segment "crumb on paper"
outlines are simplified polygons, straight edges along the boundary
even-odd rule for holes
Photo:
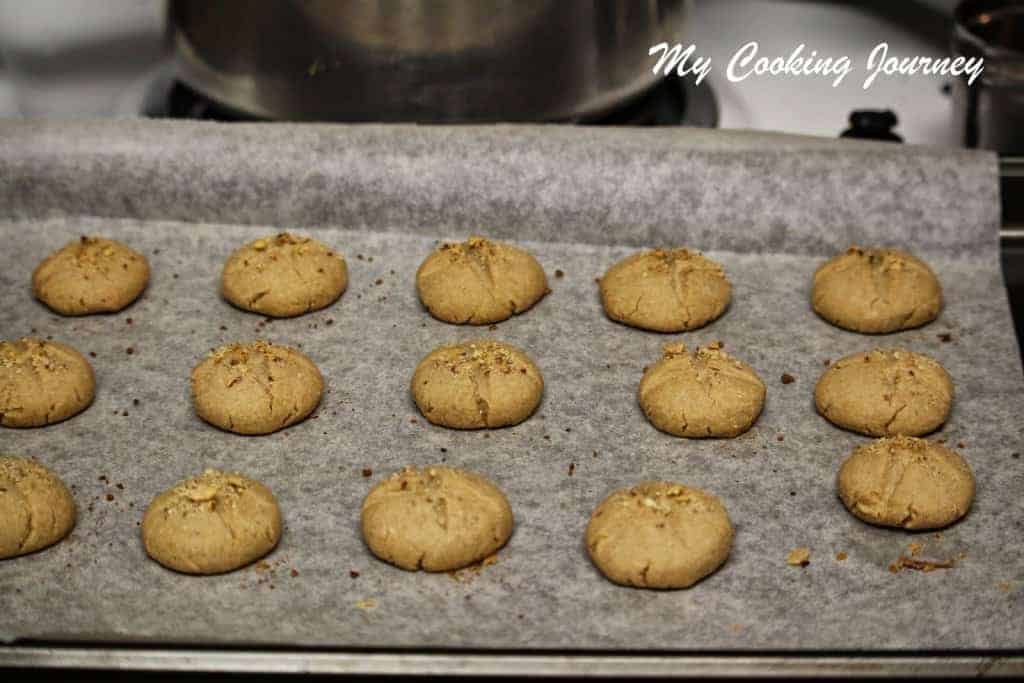
[[[568,469],[568,476],[572,477],[574,474],[576,468],[576,464],[574,463],[570,463]]]
[[[1010,592],[1012,588],[1012,584],[1007,581],[997,583],[997,588],[1001,591],[1005,593]]]
[[[840,551],[836,553],[835,559],[840,562],[844,561],[848,558],[848,554],[844,551]]]
[[[361,472],[361,473],[364,478],[368,478],[372,476],[374,471],[370,468],[363,468]]]
[[[926,573],[940,569],[950,569],[955,567],[955,559],[943,560],[937,560],[919,559],[902,555],[889,565],[889,571],[894,574],[898,573],[904,569],[909,569]]]
[[[564,277],[564,272],[560,269],[556,269],[555,272],[555,278],[560,279]]]
[[[952,341],[952,335],[948,333],[937,334],[939,340],[944,343],[948,343]]]
[[[782,384],[787,385],[792,383],[795,381],[795,377],[789,373],[782,373],[781,380]]]
[[[271,567],[269,563],[263,560],[261,560],[254,565],[254,570],[260,573],[270,571]]]
[[[356,570],[352,569],[349,573],[350,578],[355,579],[359,577],[360,576],[360,572]]]
[[[913,558],[914,557],[918,556],[924,548],[923,544],[915,542],[911,542],[908,547],[908,550]]]
[[[368,599],[360,600],[355,603],[356,608],[363,610],[370,610],[375,609],[378,605],[377,599],[370,598]]]
[[[798,547],[790,551],[786,558],[787,565],[805,567],[810,563],[810,558],[811,552],[809,548],[805,547]]]

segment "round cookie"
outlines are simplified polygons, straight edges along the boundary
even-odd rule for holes
[[[541,372],[525,352],[509,344],[486,340],[477,340],[439,347],[430,353],[419,363],[412,378],[411,389],[416,405],[427,420],[434,424],[457,429],[495,428],[517,424],[531,415],[540,403],[544,386]]]
[[[364,539],[374,556],[407,570],[446,571],[458,569],[487,558],[507,542],[513,530],[513,515],[506,497],[494,484],[482,476],[460,469],[441,466],[407,467],[374,486],[362,504],[361,525]]]
[[[480,325],[500,322],[529,309],[549,291],[546,276],[540,264],[529,252],[512,245],[472,235],[466,242],[445,244],[426,258],[417,271],[416,282],[419,297],[432,316],[448,323]]]
[[[63,539],[73,529],[76,519],[76,507],[69,490],[61,480],[44,466],[30,459],[7,456],[0,456],[0,559],[23,555],[49,546]]]
[[[966,514],[974,499],[975,485],[971,469],[961,456],[941,444],[909,436],[884,437],[856,448],[840,467],[837,478],[838,495],[849,511],[861,520],[874,524],[916,530],[936,529],[950,525]]]
[[[834,363],[823,373],[816,386],[814,394],[817,411],[836,426],[872,436],[902,435],[919,436],[934,431],[946,421],[950,412],[954,393],[952,381],[943,367],[931,358],[899,348],[879,349],[847,356]]]
[[[71,347],[58,342],[26,337],[15,341],[0,341],[0,425],[7,427],[39,427],[62,421],[80,412],[89,406],[94,398],[95,382],[92,367],[83,355]]]
[[[58,314],[73,316],[120,311],[138,298],[148,283],[150,272],[148,261],[144,256],[120,242],[97,236],[83,236],[47,257],[35,270],[32,279],[33,290],[36,297]]]
[[[700,328],[722,315],[731,300],[731,286],[721,265],[694,251],[686,249],[658,249],[629,256],[611,267],[600,280],[600,291],[605,312],[613,320],[638,328],[661,332],[678,332]]]
[[[277,431],[303,420],[316,408],[322,396],[324,385],[320,371],[310,359],[295,349],[262,341],[228,344],[212,351],[191,373],[191,386],[196,412],[205,421],[224,430],[246,435],[265,434]]]
[[[813,277],[812,306],[816,313],[829,322],[847,330],[864,333],[886,333],[919,327],[935,319],[938,315],[942,305],[941,285],[928,265],[916,257],[898,250],[885,248],[873,249],[854,246],[834,257],[818,268]]]
[[[614,491],[593,512],[585,534],[586,549],[597,568],[611,581],[628,586],[663,589],[686,588],[718,569],[726,560],[730,552],[733,538],[733,528],[726,510],[718,498],[704,491],[669,482],[647,480],[632,488]]]
[[[292,317],[324,308],[338,299],[346,289],[348,282],[347,264],[342,256],[312,238],[297,236],[284,232],[277,235],[254,240],[235,251],[226,262],[222,272],[221,287],[223,296],[236,307],[274,317]]]
[[[722,350],[719,343],[713,343],[689,353],[683,343],[665,345],[662,359],[645,369],[637,392],[640,405],[648,419],[659,430],[678,436],[694,438],[715,437],[734,437],[748,430],[762,412],[767,388],[753,369]]]
[[[240,568],[268,554],[279,542],[282,532],[282,521],[279,506],[271,490],[261,483],[242,475],[207,469],[200,475],[184,481],[155,497],[145,512],[141,527],[141,535],[147,554],[162,565],[177,571],[192,574],[217,574]]]

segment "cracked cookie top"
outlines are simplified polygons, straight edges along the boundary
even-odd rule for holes
[[[71,316],[115,312],[121,310],[137,299],[144,290],[148,282],[150,271],[147,258],[120,242],[97,236],[83,236],[47,257],[34,271],[32,282],[35,296],[55,312]]]
[[[0,427],[39,427],[59,422],[80,412],[90,405],[94,397],[95,382],[92,368],[86,358],[73,348],[59,342],[27,337],[14,341],[0,341]]]
[[[373,487],[362,504],[361,525],[364,539],[375,556],[407,570],[452,571],[485,559],[504,545],[513,531],[513,514],[507,499],[498,487],[480,475],[460,469],[436,465],[421,468],[406,467]]]
[[[46,467],[31,459],[9,456],[0,456],[0,559],[26,554],[49,546],[64,538],[72,529],[76,520],[75,504],[68,489],[62,481]]]
[[[549,291],[545,271],[531,254],[513,245],[473,236],[463,243],[445,243],[426,258],[417,271],[416,282],[419,297],[432,316],[444,322],[479,325],[500,322],[531,308]]]
[[[938,529],[953,523],[966,514],[974,498],[975,485],[971,469],[960,455],[939,443],[909,436],[898,436],[879,439],[855,449],[840,468],[837,478],[838,493],[844,504],[853,515],[869,523],[915,530]]]
[[[292,317],[324,308],[338,299],[348,287],[347,264],[341,255],[315,239],[283,232],[276,235],[257,239],[236,250],[228,259],[222,271],[221,288],[223,296],[232,304],[242,309],[274,317]]]
[[[144,514],[141,531],[144,545],[149,556],[164,566],[182,572],[196,574],[212,574],[230,571],[246,565],[267,554],[277,545],[282,533],[281,513],[274,495],[264,484],[242,475],[207,469],[202,474],[184,481],[155,497]]]
[[[822,375],[815,388],[815,403],[819,413],[837,426],[871,436],[905,435],[920,436],[938,429],[948,419],[955,391],[950,376],[940,364],[928,356],[900,348],[880,349],[850,355],[832,364]]]
[[[734,437],[748,430],[760,414],[764,404],[767,387],[752,368],[725,352],[718,341],[690,352],[682,343],[664,345],[662,359],[645,369],[638,390],[638,400],[647,418],[656,428],[673,435],[693,438],[716,437]]]
[[[613,265],[600,280],[600,290],[605,313],[614,320],[638,328],[662,332],[679,332],[702,327],[722,315],[731,300],[731,286],[721,265],[695,251],[682,249],[657,249],[632,255]]]
[[[411,384],[413,397],[421,413],[432,423],[458,429],[494,428],[517,424],[531,415],[539,404],[543,393],[544,383],[540,370],[521,349],[502,342],[483,340],[475,340],[439,347],[426,356],[415,369]]]
[[[905,252],[895,249],[852,246],[845,252],[834,257],[818,268],[814,275],[812,293],[812,308],[825,320],[842,328],[861,333],[886,333],[919,327],[936,319],[942,306],[941,284],[925,262]]]
[[[733,528],[725,508],[716,496],[699,489],[665,481],[645,481],[633,487],[613,492],[594,510],[586,531],[585,542],[592,561],[607,578],[616,583],[643,588],[686,588],[713,572],[725,562],[732,546]]]
[[[267,434],[289,426],[306,418],[320,402],[324,386],[320,371],[310,359],[296,349],[261,341],[228,344],[212,351],[191,373],[191,386],[196,412],[202,419],[222,429],[241,434]]]

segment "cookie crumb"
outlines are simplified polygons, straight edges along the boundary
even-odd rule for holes
[[[848,558],[848,554],[844,551],[840,551],[836,553],[835,559],[840,562],[844,561]]]
[[[791,384],[795,381],[795,377],[788,373],[783,373],[781,377],[781,382],[785,385]]]
[[[371,468],[363,468],[361,472],[361,473],[364,478],[368,478],[372,476],[373,472]]]
[[[568,476],[572,477],[574,474],[576,467],[575,463],[570,463],[568,469]]]
[[[98,357],[97,356],[96,352],[92,351],[90,351],[89,354],[90,357],[94,358]]]
[[[293,568],[290,571],[290,576],[294,578],[295,577],[299,576],[299,571]]]
[[[555,274],[556,279],[560,279],[564,277],[564,273],[561,269],[556,269]]]
[[[955,560],[929,560],[917,559],[901,555],[899,558],[889,565],[889,571],[894,574],[898,573],[904,569],[910,569],[927,573],[939,569],[949,569],[955,566]]]
[[[823,361],[823,365],[827,367],[828,366],[830,366],[831,362],[831,360],[830,359],[826,359]]]
[[[952,341],[952,335],[948,333],[937,334],[937,338],[944,343],[948,343]]]
[[[124,352],[128,355],[132,355],[136,352],[135,351],[134,347],[127,347]]]
[[[371,598],[371,599],[360,600],[356,602],[356,608],[363,610],[368,610],[375,609],[378,605],[377,601]]]
[[[360,572],[354,569],[349,571],[349,574],[350,578],[355,579],[359,577],[360,576]]]
[[[785,437],[781,434],[778,434],[776,438],[778,442],[783,442]]]
[[[962,449],[965,448],[965,444],[962,442],[958,442],[956,447]]]
[[[378,286],[382,285],[383,283],[383,282],[382,278],[377,278],[379,279],[376,279],[374,284]]]
[[[108,493],[109,494],[106,494],[105,498],[107,502],[111,502],[114,501],[114,497],[112,494]]]
[[[133,405],[136,406],[140,405],[140,400],[136,398],[137,399],[133,399]]]
[[[806,547],[799,547],[790,551],[786,558],[787,565],[804,567],[810,564],[810,549]]]
[[[924,546],[919,543],[913,542],[908,545],[908,550],[911,556],[918,556],[922,551]]]
[[[132,317],[128,317],[125,321],[127,325],[132,325],[133,323],[134,322]]]

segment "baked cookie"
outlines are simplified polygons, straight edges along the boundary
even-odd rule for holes
[[[238,249],[229,257],[222,271],[221,288],[223,296],[231,303],[239,308],[274,317],[292,317],[324,308],[338,299],[346,289],[348,282],[347,265],[342,256],[316,240],[284,232],[276,235],[255,240]]]
[[[685,249],[658,249],[632,255],[612,266],[600,280],[600,290],[605,313],[614,320],[638,328],[661,332],[678,332],[700,328],[723,314],[731,299],[731,286],[721,265],[696,252]]]
[[[191,386],[196,412],[205,421],[222,429],[240,434],[268,434],[302,421],[316,408],[322,396],[324,385],[320,371],[310,359],[295,349],[262,341],[245,343],[232,343],[213,350],[191,373]]]
[[[936,529],[947,526],[964,516],[972,504],[975,490],[974,479],[970,468],[961,456],[939,443],[908,436],[882,438],[857,448],[840,467],[837,479],[838,494],[846,507],[854,516],[872,524],[916,530]]]
[[[513,515],[506,497],[495,485],[482,476],[460,469],[441,466],[407,467],[374,486],[362,504],[361,525],[364,539],[374,556],[407,570],[446,571],[458,569],[486,558],[504,545],[512,533]]]
[[[419,297],[432,316],[446,322],[461,324],[467,323],[477,325],[500,322],[529,309],[549,291],[546,276],[538,261],[529,253],[513,245],[473,236],[463,243],[446,243],[426,258],[417,271],[416,282]]]
[[[834,257],[818,268],[813,277],[812,306],[816,313],[829,322],[847,330],[864,333],[886,333],[919,327],[937,318],[942,305],[941,285],[928,265],[916,257],[895,249],[881,248],[875,249],[852,246],[846,252]]]
[[[0,455],[0,559],[26,554],[49,546],[63,539],[73,529],[76,519],[76,507],[69,490],[61,480],[44,466],[30,459]]]
[[[730,552],[733,538],[733,528],[726,510],[718,498],[702,490],[664,481],[646,481],[632,488],[614,491],[593,512],[585,534],[586,547],[593,562],[608,579],[622,585],[658,589],[686,588],[718,569],[726,560]]]
[[[207,469],[200,475],[184,481],[155,497],[144,514],[141,527],[142,540],[147,554],[162,565],[177,571],[192,574],[217,574],[240,568],[268,554],[279,542],[282,532],[282,519],[277,501],[268,487],[243,475]]]
[[[540,370],[523,351],[509,344],[486,340],[476,340],[440,347],[431,352],[419,363],[412,378],[411,389],[416,405],[427,420],[434,424],[457,429],[495,428],[517,424],[531,415],[539,404],[543,393],[544,383]]]
[[[748,430],[760,415],[765,401],[766,386],[753,369],[722,350],[718,342],[688,352],[682,343],[664,345],[663,357],[652,366],[645,368],[638,390],[638,399],[647,418],[658,429],[673,435],[693,438],[714,437],[734,437]]]
[[[35,296],[58,314],[73,316],[120,311],[138,298],[148,283],[150,272],[148,261],[144,256],[120,242],[97,236],[83,236],[47,257],[34,271],[32,282]]]
[[[80,412],[89,406],[94,398],[95,384],[93,370],[84,356],[71,347],[58,342],[26,337],[15,341],[0,341],[0,425],[7,427],[39,427],[59,422]]]
[[[832,364],[820,377],[814,392],[816,406],[819,413],[837,426],[871,436],[903,435],[918,436],[934,431],[946,421],[950,412],[954,391],[950,376],[940,364],[927,356],[898,348],[879,349],[847,356]]]

